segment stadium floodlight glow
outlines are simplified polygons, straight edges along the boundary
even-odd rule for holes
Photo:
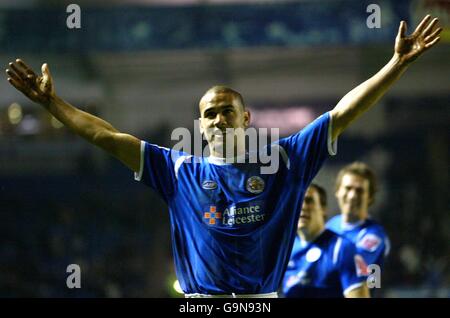
[[[174,291],[180,294],[184,294],[183,290],[182,290],[178,280],[175,280],[173,283],[172,288],[173,286]]]
[[[15,125],[18,124],[22,120],[23,116],[22,108],[20,104],[17,103],[13,103],[9,106],[8,111],[8,117],[10,122]]]

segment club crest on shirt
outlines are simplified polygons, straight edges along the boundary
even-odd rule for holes
[[[262,193],[265,187],[265,183],[263,179],[261,177],[257,176],[253,176],[249,178],[248,177],[246,184],[246,190],[254,194],[257,194]]]
[[[365,235],[358,241],[357,246],[357,247],[361,248],[370,252],[374,252],[380,245],[382,241],[380,237],[374,234],[370,233]]]
[[[213,190],[217,188],[217,183],[215,181],[209,180],[204,180],[202,184],[202,188],[206,190]]]
[[[316,247],[312,247],[306,254],[306,260],[311,263],[317,261],[320,257],[322,253],[321,249],[320,249]]]

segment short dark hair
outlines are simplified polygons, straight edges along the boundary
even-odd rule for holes
[[[339,171],[336,181],[336,184],[335,188],[337,192],[343,180],[344,175],[351,174],[356,175],[365,179],[369,181],[369,195],[370,201],[369,205],[373,203],[375,196],[376,191],[377,193],[378,187],[377,180],[374,171],[366,164],[362,162],[356,161],[346,166]]]
[[[206,95],[210,93],[226,93],[231,94],[239,101],[243,108],[244,111],[245,109],[245,107],[244,100],[241,94],[235,90],[227,86],[221,85],[217,85],[208,89],[202,97],[202,98]]]
[[[326,192],[324,188],[315,183],[311,183],[309,187],[314,189],[318,192],[319,196],[320,203],[323,209],[325,210],[327,207],[327,196]]]

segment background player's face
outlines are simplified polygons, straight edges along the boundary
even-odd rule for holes
[[[237,140],[246,127],[248,126],[250,117],[249,112],[245,111],[239,100],[235,98],[233,94],[227,93],[209,93],[202,98],[200,105],[200,112],[201,116],[200,121],[200,129],[209,144],[218,149],[223,148],[224,144],[225,146],[227,129],[231,128],[234,135],[235,145]],[[242,130],[235,130],[238,128],[242,128]]]
[[[320,202],[320,197],[318,192],[315,188],[309,187],[305,195],[298,224],[298,229],[307,229],[310,233],[314,232],[318,232],[322,230],[324,226],[324,220],[325,212]]]
[[[337,199],[342,213],[350,216],[349,220],[359,220],[366,216],[370,200],[369,193],[369,180],[357,175],[353,174],[345,174],[343,177],[336,194]]]

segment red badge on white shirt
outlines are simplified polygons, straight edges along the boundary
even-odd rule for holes
[[[380,245],[382,241],[380,237],[374,234],[370,233],[365,235],[358,241],[357,246],[358,247],[368,251],[371,252],[375,251]]]

